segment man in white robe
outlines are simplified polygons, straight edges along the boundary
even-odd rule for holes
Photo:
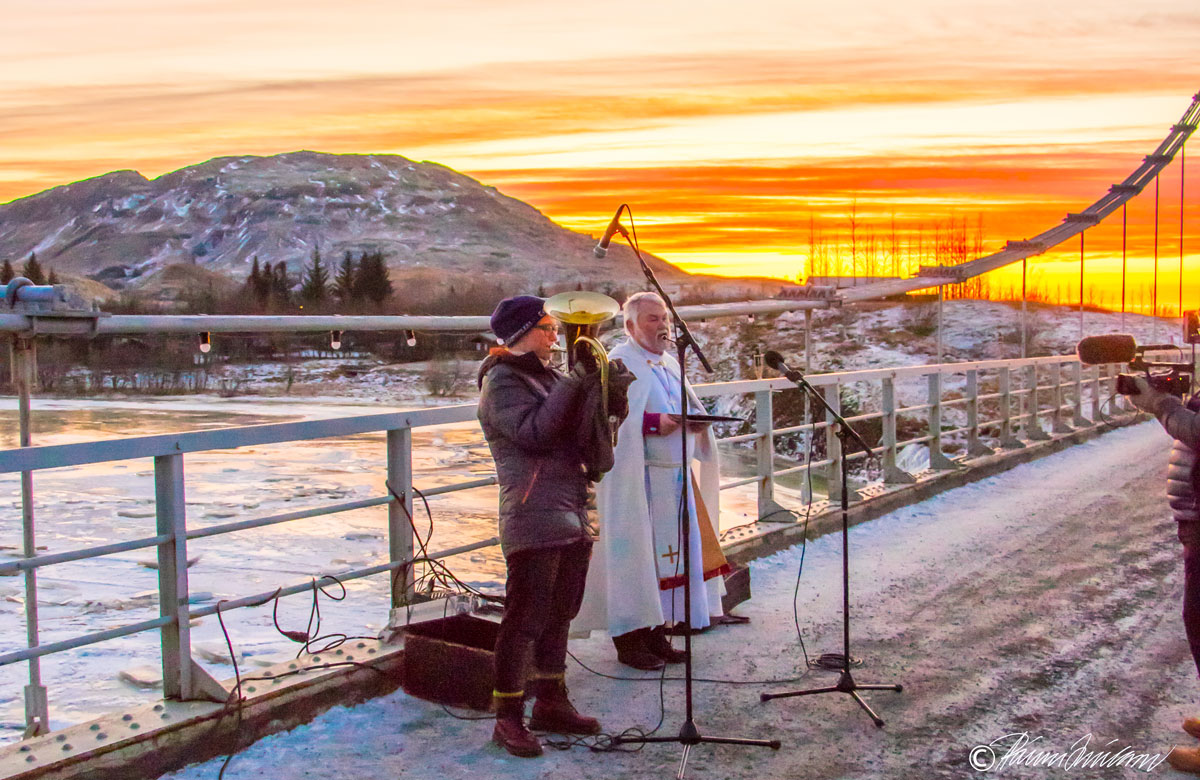
[[[722,614],[723,576],[729,569],[718,543],[719,480],[717,444],[709,424],[689,423],[688,438],[690,469],[681,469],[680,372],[677,360],[670,353],[670,316],[660,297],[652,293],[636,293],[624,304],[626,341],[612,350],[609,357],[622,360],[637,378],[628,389],[629,413],[618,432],[614,468],[596,485],[600,540],[594,547],[582,608],[571,626],[574,633],[605,629],[613,639],[621,662],[640,669],[661,668],[665,662],[682,662],[682,652],[673,649],[665,636],[664,624],[684,623],[694,630],[709,626],[712,618]],[[691,615],[685,614],[680,504],[685,483],[688,490],[691,563]],[[689,413],[704,413],[704,408],[689,386]]]

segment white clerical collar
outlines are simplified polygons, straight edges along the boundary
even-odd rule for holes
[[[629,338],[628,343],[638,356],[644,358],[647,363],[651,365],[666,365],[665,359],[666,353],[657,354],[644,348],[633,338]]]

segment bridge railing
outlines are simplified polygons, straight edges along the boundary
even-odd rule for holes
[[[843,414],[844,387],[875,384],[877,392],[857,393],[848,397],[875,399],[873,410],[847,414],[846,419],[873,444],[874,467],[866,474],[883,483],[908,483],[916,478],[898,465],[898,454],[909,445],[926,445],[930,470],[958,468],[959,464],[946,451],[952,449],[961,458],[991,454],[997,448],[1015,449],[1026,446],[1022,440],[1035,441],[1099,423],[1106,398],[1116,412],[1130,408],[1115,393],[1115,377],[1119,366],[1082,366],[1074,356],[1053,356],[1014,360],[998,360],[879,369],[812,375],[806,377],[832,408]],[[700,385],[696,390],[702,398],[754,394],[755,432],[720,439],[725,444],[752,444],[756,454],[756,474],[722,483],[722,490],[757,483],[760,518],[772,514],[776,479],[783,476],[816,474],[829,499],[836,498],[842,468],[849,462],[868,459],[864,450],[844,454],[828,415],[815,416],[805,398],[802,422],[776,425],[774,406],[779,392],[800,392],[782,378]],[[814,439],[819,456],[804,463],[774,468],[777,440],[797,435],[802,443],[792,451],[810,452]],[[961,388],[947,393],[948,378],[957,378]],[[910,402],[917,391],[923,396],[918,403]],[[807,484],[802,491],[806,499],[810,494]]]
[[[0,451],[0,473],[34,474],[48,469],[153,458],[155,526],[140,538],[0,562],[0,576],[24,575],[29,639],[19,650],[0,647],[0,667],[28,661],[32,668],[39,658],[150,630],[159,632],[164,697],[188,700],[202,697],[211,680],[193,659],[190,626],[194,619],[313,589],[311,580],[206,606],[191,605],[188,572],[188,543],[194,540],[377,506],[387,506],[388,562],[337,574],[341,581],[386,574],[393,577],[392,607],[405,603],[411,590],[415,552],[412,519],[414,494],[413,429],[475,421],[474,403],[432,409],[24,448]],[[875,430],[880,467],[872,478],[893,483],[915,480],[899,463],[904,448],[925,445],[931,469],[958,468],[946,449],[957,449],[962,456],[987,454],[992,446],[1015,447],[1071,428],[1099,424],[1102,396],[1112,395],[1116,366],[1083,368],[1074,357],[1045,357],[819,374],[807,377],[836,410],[852,384],[874,408],[848,417],[858,428]],[[185,460],[192,454],[372,433],[385,433],[388,494],[196,528],[188,527]],[[698,395],[718,405],[744,407],[737,399],[752,396],[753,432],[721,438],[724,445],[754,449],[754,475],[727,481],[722,490],[756,483],[760,518],[779,514],[775,498],[776,481],[790,474],[816,474],[826,486],[838,486],[840,470],[866,453],[843,453],[828,419],[814,419],[806,402],[801,415],[776,421],[775,402],[796,391],[785,379],[759,379],[697,385]],[[159,617],[41,644],[36,622],[36,575],[46,567],[141,549],[157,550]],[[816,460],[777,468],[777,443],[797,435],[805,446],[824,434],[824,451]],[[495,485],[494,474],[477,479],[419,490],[425,497]],[[495,537],[428,554],[432,558],[443,558],[498,544]],[[27,712],[37,692],[34,685],[26,686]]]

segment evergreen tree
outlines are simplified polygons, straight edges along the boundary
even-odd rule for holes
[[[373,282],[372,287],[367,296],[377,305],[381,304],[394,294],[394,288],[391,282],[389,273],[382,250],[374,254]]]
[[[261,266],[259,275],[257,292],[261,297],[261,302],[264,306],[269,300],[272,284],[273,265],[268,261]]]
[[[270,293],[276,304],[281,308],[285,308],[291,305],[291,288],[292,284],[284,260],[276,263],[270,277]]]
[[[371,278],[373,262],[372,255],[364,251],[360,257],[354,272],[354,280],[352,286],[352,296],[354,300],[363,300],[367,298],[367,292],[371,284]]]
[[[247,287],[260,306],[265,306],[269,298],[271,290],[271,264],[267,263],[265,267],[261,267],[256,254],[253,258],[251,271],[246,283]]]
[[[328,273],[321,259],[319,249],[314,249],[311,263],[306,268],[302,280],[302,284],[299,295],[302,300],[310,304],[318,304],[324,302],[328,296],[328,286],[329,282]]]
[[[61,284],[61,281],[57,275],[53,268],[50,268],[49,273],[47,277],[47,284],[52,285]]]
[[[355,280],[354,289],[357,297],[366,298],[379,305],[392,296],[394,291],[382,252],[378,251],[370,254],[365,253],[360,261]]]
[[[333,295],[343,304],[347,304],[355,299],[356,265],[349,251],[347,251],[341,264],[336,273],[333,283]]]
[[[31,252],[30,256],[24,265],[22,271],[22,275],[30,280],[33,284],[40,285],[46,284],[45,276],[40,264],[37,259],[35,253]]]
[[[7,284],[10,280],[16,276],[15,271],[10,260],[6,259],[0,269],[0,284]]]

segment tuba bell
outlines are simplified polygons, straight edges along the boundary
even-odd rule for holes
[[[592,360],[598,365],[601,378],[603,414],[607,418],[609,360],[605,348],[597,339],[600,326],[616,317],[620,310],[620,305],[612,298],[600,293],[585,291],[575,291],[556,294],[545,300],[543,310],[563,324],[566,344],[568,370],[572,369],[580,360]]]

